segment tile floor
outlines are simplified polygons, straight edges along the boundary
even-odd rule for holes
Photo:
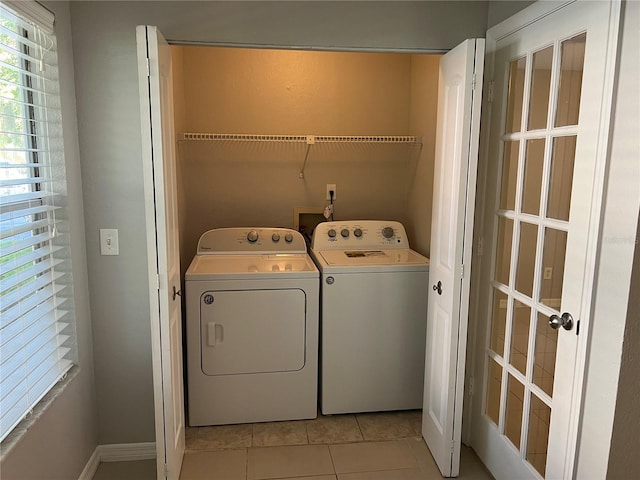
[[[180,480],[259,480],[276,479],[299,480],[429,480],[442,478],[428,449],[420,437],[421,411],[348,415],[320,416],[315,420],[188,428],[186,434],[186,449]],[[101,464],[93,480],[155,480],[155,461],[121,462],[117,464]],[[467,480],[488,480],[493,479],[470,448],[463,447],[460,478]],[[127,473],[127,464],[131,464],[131,474]]]

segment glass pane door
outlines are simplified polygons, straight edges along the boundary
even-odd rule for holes
[[[503,69],[509,80],[502,138],[500,190],[495,211],[495,251],[491,287],[490,330],[486,348],[488,365],[485,390],[484,413],[541,477],[545,475],[550,422],[553,405],[556,356],[559,333],[548,326],[550,315],[560,315],[571,208],[572,189],[586,34],[582,33],[539,48],[509,62]]]

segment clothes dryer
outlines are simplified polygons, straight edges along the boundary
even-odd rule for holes
[[[422,408],[427,310],[429,262],[427,258],[410,249],[405,230],[401,223],[389,221],[344,221],[320,223],[315,229],[312,241],[311,254],[321,272],[321,352],[320,405],[323,414],[414,409]]]
[[[319,273],[307,252],[304,237],[294,230],[279,228],[224,228],[211,230],[203,234],[198,243],[197,253],[186,273],[186,307],[188,416],[190,426],[229,424],[316,418],[317,414],[317,385]]]

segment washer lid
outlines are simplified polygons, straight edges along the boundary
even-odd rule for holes
[[[429,264],[429,259],[410,249],[403,249],[401,250],[328,250],[316,252],[316,256],[321,258],[328,267],[350,267],[356,269],[360,267],[376,267],[380,266],[387,267],[414,267],[427,268]]]
[[[264,278],[280,278],[284,276],[305,277],[318,277],[318,271],[308,254],[276,254],[274,255],[196,255],[185,275],[186,280],[202,280],[228,278],[245,278],[249,277]]]

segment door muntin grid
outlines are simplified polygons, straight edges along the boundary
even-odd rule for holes
[[[509,62],[504,69],[508,84],[500,173],[495,226],[495,252],[490,295],[491,305],[487,351],[488,370],[484,412],[537,472],[544,477],[550,423],[558,332],[549,328],[547,322],[550,315],[560,313],[569,221],[579,106],[586,34],[582,33],[530,52]]]

